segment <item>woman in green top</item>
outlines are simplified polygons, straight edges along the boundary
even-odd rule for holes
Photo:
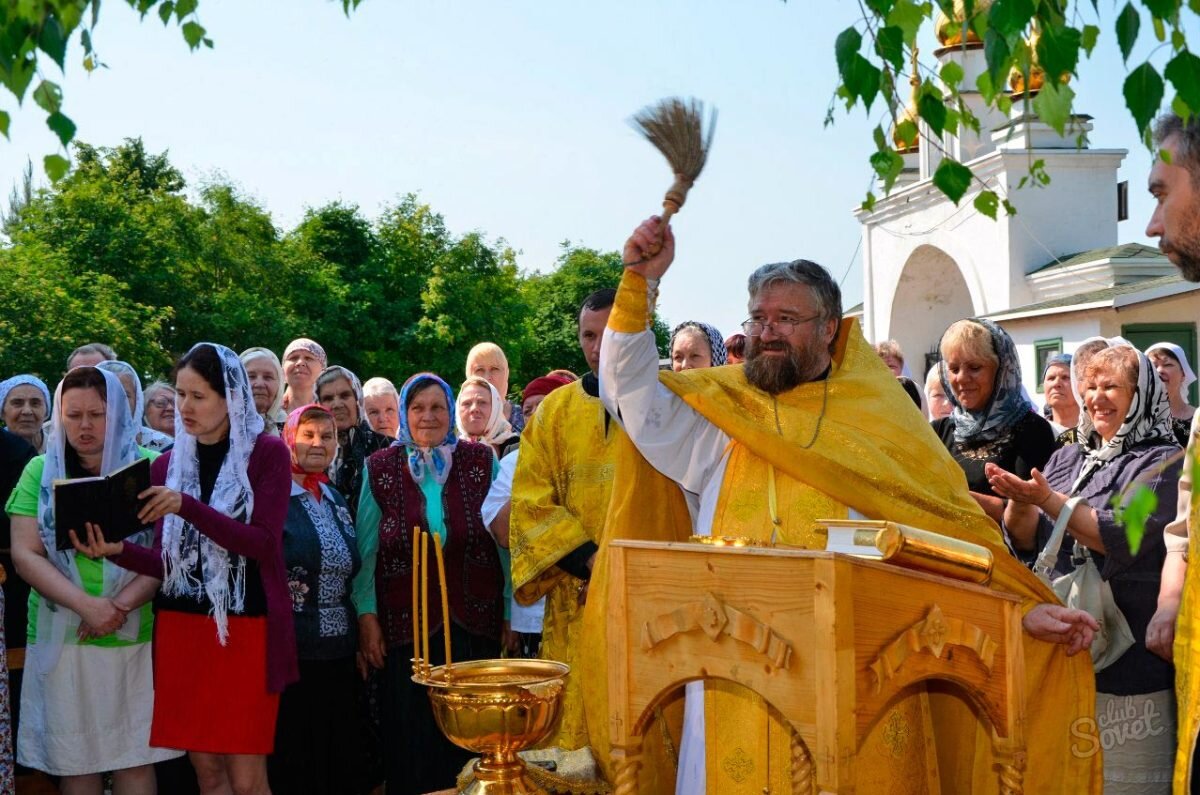
[[[17,762],[61,777],[63,795],[101,795],[103,771],[114,771],[114,795],[153,795],[156,789],[152,763],[182,755],[175,750],[151,748],[148,741],[153,699],[150,647],[152,617],[147,603],[159,584],[112,564],[57,550],[52,484],[57,480],[107,474],[139,458],[156,455],[135,445],[136,429],[120,379],[90,366],[71,370],[56,390],[46,454],[31,459],[5,507],[11,518],[13,561],[21,577],[31,585],[25,683],[22,694],[22,718],[17,741]]]

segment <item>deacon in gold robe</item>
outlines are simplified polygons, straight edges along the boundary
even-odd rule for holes
[[[592,371],[579,380],[548,395],[522,434],[519,460],[514,474],[510,521],[510,542],[514,595],[519,603],[529,605],[546,596],[541,656],[573,666],[568,676],[558,729],[544,744],[574,751],[589,744],[579,676],[575,664],[582,626],[582,608],[609,501],[613,473],[612,450],[615,426],[599,399],[597,375],[602,337],[616,291],[610,288],[593,293],[583,304],[579,317],[579,340]]]
[[[852,321],[841,322],[840,290],[824,269],[805,260],[762,267],[751,278],[746,365],[659,374],[653,336],[648,329],[660,279],[674,258],[674,239],[667,228],[661,254],[646,255],[659,230],[656,218],[637,229],[625,248],[627,267],[605,337],[600,374],[604,402],[621,419],[632,445],[618,443],[617,474],[605,538],[644,537],[648,528],[659,540],[693,533],[747,536],[811,548],[824,546],[813,530],[819,519],[856,517],[887,519],[987,545],[997,558],[991,586],[1024,598],[1025,664],[1028,681],[1026,792],[1098,792],[1101,785],[1100,755],[1088,745],[1072,747],[1072,725],[1094,713],[1094,685],[1089,656],[1075,654],[1089,644],[1095,623],[1087,614],[1059,606],[1052,593],[1007,553],[997,528],[970,498],[962,473]],[[919,689],[900,702],[865,738],[856,774],[861,792],[995,793],[1000,787],[988,729],[957,695]],[[734,685],[689,685],[676,793],[775,791],[787,782],[787,754],[771,748],[770,737],[786,739],[791,732],[759,697]],[[584,681],[602,690],[605,649],[602,642],[604,554],[602,550],[585,621]],[[598,693],[587,701],[593,743],[612,776],[605,738],[606,694]],[[751,737],[769,738],[764,749]],[[740,757],[723,758],[733,748]]]

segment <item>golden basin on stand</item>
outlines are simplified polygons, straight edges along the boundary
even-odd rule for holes
[[[462,791],[463,795],[525,795],[545,792],[529,778],[524,761],[516,753],[531,748],[547,736],[557,720],[568,666],[558,662],[536,659],[494,659],[453,663],[448,674],[444,665],[413,675],[414,681],[427,686],[437,724],[447,738],[460,747],[482,755],[474,770],[474,781]]]

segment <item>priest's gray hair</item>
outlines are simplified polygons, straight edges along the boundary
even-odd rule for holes
[[[811,289],[817,301],[821,314],[822,323],[829,320],[840,320],[842,316],[841,292],[837,283],[823,267],[809,260],[799,259],[789,262],[783,262],[764,265],[755,270],[749,278],[748,287],[751,300],[755,299],[762,291],[777,283],[788,283],[804,285]]]
[[[1175,113],[1168,112],[1157,119],[1153,129],[1153,140],[1156,147],[1162,148],[1169,138],[1175,137],[1174,150],[1174,165],[1182,166],[1188,170],[1194,184],[1200,186],[1200,120],[1194,116],[1185,121]]]

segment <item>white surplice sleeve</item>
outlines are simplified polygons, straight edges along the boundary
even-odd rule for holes
[[[653,333],[649,330],[636,333],[626,333],[605,329],[601,351],[599,376],[601,397],[610,414],[618,418],[637,448],[652,466],[693,495],[702,495],[718,474],[723,474],[723,457],[730,438],[659,382],[658,375],[658,353]]]

